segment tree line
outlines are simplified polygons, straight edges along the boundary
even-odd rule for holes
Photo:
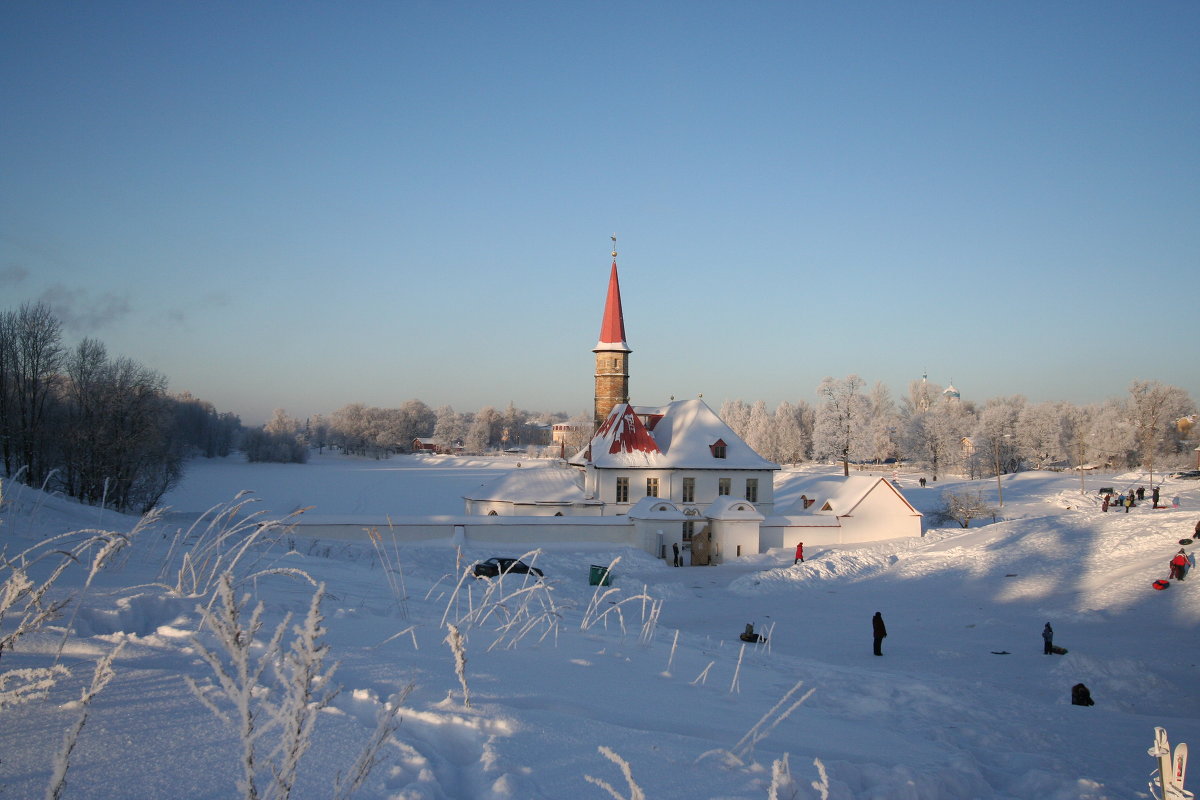
[[[63,344],[62,325],[45,303],[27,303],[14,310],[0,311],[0,453],[4,473],[11,479],[121,511],[149,511],[182,476],[183,459],[190,454],[227,455],[236,445],[241,426],[237,415],[218,413],[211,404],[188,395],[169,396],[165,376],[131,359],[110,356],[102,342],[87,337],[72,349]]]
[[[910,382],[907,394],[897,404],[886,385],[877,382],[870,390],[857,374],[840,379],[826,377],[818,387],[816,404],[783,402],[772,413],[762,401],[749,405],[741,400],[726,401],[719,414],[734,431],[761,454],[778,463],[795,463],[815,460],[840,462],[846,475],[851,464],[911,463],[928,470],[935,481],[939,474],[955,473],[970,477],[992,476],[1028,467],[1037,469],[1070,467],[1145,468],[1152,472],[1191,466],[1200,431],[1196,423],[1197,403],[1182,389],[1153,381],[1132,380],[1127,396],[1081,407],[1067,402],[1032,403],[1020,395],[993,398],[979,404],[964,400],[925,380]]]
[[[379,408],[356,403],[346,405],[328,415],[316,414],[303,420],[291,416],[283,409],[276,409],[272,417],[262,428],[247,431],[243,439],[243,447],[249,461],[305,462],[311,449],[321,452],[328,446],[348,454],[378,458],[409,451],[415,439],[432,437],[468,455],[506,449],[524,450],[545,445],[544,426],[568,420],[564,413],[528,412],[511,404],[502,412],[489,405],[476,412],[458,412],[448,405],[433,409],[420,399],[410,399],[397,408]],[[584,447],[591,434],[591,417],[582,413],[569,420],[575,435],[566,445],[571,454]]]

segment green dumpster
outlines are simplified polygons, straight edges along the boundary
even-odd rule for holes
[[[596,586],[606,586],[611,585],[611,576],[607,567],[598,565],[590,565],[589,585]]]

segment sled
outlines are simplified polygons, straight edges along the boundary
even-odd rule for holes
[[[1185,538],[1181,539],[1177,542],[1181,545],[1189,545],[1193,544],[1194,539],[1190,538]]]
[[[1011,652],[1009,651],[990,651],[992,654],[1001,655],[1011,654]]]
[[[1065,648],[1055,645],[1051,645],[1051,654],[1062,655],[1067,654],[1068,650]]]
[[[1160,579],[1155,581],[1152,585],[1155,590],[1163,590],[1167,588],[1170,584],[1167,580]]]

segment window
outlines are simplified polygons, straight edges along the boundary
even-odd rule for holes
[[[731,494],[731,478],[720,478],[718,482],[718,496],[726,496]]]
[[[758,479],[746,479],[746,490],[745,499],[752,503],[756,503],[758,500]]]
[[[683,541],[690,542],[693,536],[695,521],[685,521],[683,524],[682,535]]]
[[[714,458],[722,459],[726,458],[727,445],[723,440],[719,439],[714,444],[710,445],[711,452]]]
[[[616,480],[616,493],[615,502],[620,503],[627,503],[629,496],[629,479],[626,477],[618,477]]]
[[[682,502],[687,503],[695,502],[695,478],[688,477],[682,479]]]
[[[651,477],[646,479],[646,496],[653,497],[657,497],[659,489],[659,479],[656,477]]]

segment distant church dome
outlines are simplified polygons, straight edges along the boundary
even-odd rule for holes
[[[946,399],[960,399],[960,393],[951,383],[942,393]]]

